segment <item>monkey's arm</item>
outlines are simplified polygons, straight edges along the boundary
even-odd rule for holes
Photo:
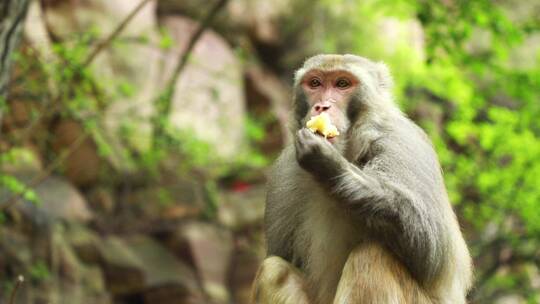
[[[370,160],[370,165],[361,169],[346,159],[329,143],[319,136],[313,135],[310,131],[300,130],[295,141],[296,155],[299,165],[314,176],[323,186],[328,188],[330,194],[347,209],[356,222],[367,228],[378,239],[382,239],[387,247],[393,251],[407,267],[420,283],[429,282],[440,274],[445,263],[446,237],[442,218],[437,201],[427,201],[428,196],[418,190],[427,188],[425,184],[413,186],[405,178],[415,179],[415,176],[407,172],[401,172],[403,165],[392,155],[387,155],[384,151]]]

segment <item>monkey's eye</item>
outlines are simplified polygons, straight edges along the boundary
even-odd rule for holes
[[[339,88],[344,89],[350,87],[351,84],[349,80],[345,79],[340,79],[336,82],[336,86]]]
[[[314,78],[310,80],[309,85],[311,88],[315,88],[321,86],[322,84],[320,80],[316,78]]]

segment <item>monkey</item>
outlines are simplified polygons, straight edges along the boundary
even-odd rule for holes
[[[393,81],[386,64],[355,55],[322,54],[309,58],[295,74],[293,91],[292,124],[293,140],[284,149],[273,165],[268,176],[267,193],[264,220],[267,256],[258,269],[252,288],[252,303],[263,304],[458,304],[466,303],[466,295],[471,286],[473,269],[470,255],[455,214],[449,200],[437,155],[427,135],[399,109],[392,96]],[[326,111],[341,135],[331,138],[325,138],[304,127],[309,118]]]

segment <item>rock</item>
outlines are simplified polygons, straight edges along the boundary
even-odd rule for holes
[[[201,303],[208,304],[207,300],[201,300],[201,298],[197,298],[189,295],[189,291],[185,290],[177,289],[173,289],[168,286],[159,286],[145,291],[142,297],[144,303],[149,304],[157,303],[172,304],[190,304]]]
[[[82,266],[80,269],[80,279],[74,284],[67,284],[64,282],[59,288],[59,296],[62,301],[54,302],[52,303],[76,303],[78,302],[67,300],[66,291],[71,290],[75,295],[83,293],[78,297],[81,299],[78,303],[83,304],[103,304],[112,303],[112,300],[106,289],[104,277],[102,270],[97,266]]]
[[[9,153],[2,154],[9,160],[0,163],[0,171],[8,174],[17,175],[21,174],[24,175],[35,175],[40,173],[43,169],[43,165],[42,160],[39,154],[37,147],[31,144],[28,144],[22,147],[17,147],[11,148]]]
[[[55,221],[60,220],[71,222],[78,222],[85,223],[92,219],[93,215],[87,207],[86,201],[79,191],[63,178],[55,176],[49,176],[33,188],[39,201],[36,203],[25,201],[18,202],[15,206],[23,214],[33,223],[37,226],[47,225]],[[28,183],[31,179],[29,176],[20,178],[24,183]],[[0,195],[0,197],[8,197],[6,196]]]
[[[62,219],[67,221],[80,222],[84,223],[89,221],[93,216],[87,207],[87,204],[85,199],[76,188],[62,178],[51,176],[47,178],[35,188],[36,193],[39,200],[38,206],[52,219]]]
[[[238,0],[229,2],[216,17],[211,24],[214,29],[234,45],[248,45],[249,51],[257,56],[256,60],[260,63],[283,75],[293,75],[293,67],[298,67],[306,58],[308,50],[320,49],[320,46],[314,46],[312,35],[307,34],[306,29],[321,23],[316,17],[318,5],[308,5],[303,1],[281,0],[270,1],[258,0]],[[158,16],[162,18],[174,15],[186,16],[196,20],[202,20],[217,0],[205,1],[209,5],[201,6],[199,1],[190,0],[186,1],[160,0],[158,4]],[[305,18],[298,19],[299,15],[305,16]]]
[[[119,36],[114,44],[101,52],[90,67],[107,85],[107,94],[117,98],[108,106],[103,123],[106,130],[105,136],[112,149],[107,156],[115,167],[128,171],[134,168],[126,149],[144,151],[150,147],[152,131],[151,119],[155,112],[155,100],[163,89],[179,59],[179,55],[184,49],[199,24],[186,18],[168,17],[161,20],[163,28],[170,32],[173,39],[171,48],[160,47],[158,24],[154,15],[156,2],[152,1],[142,9]],[[208,156],[230,158],[245,150],[244,127],[244,97],[242,89],[242,66],[229,45],[219,35],[207,29],[195,46],[190,58],[177,83],[169,117],[172,126],[185,130],[189,140],[196,139],[209,144],[215,153]],[[89,0],[81,2],[60,1],[55,5],[46,6],[44,15],[53,34],[61,39],[82,31],[89,30],[92,25],[99,25],[101,38],[111,32],[138,3],[130,0],[105,1],[101,0]],[[129,56],[125,56],[125,49],[129,48]]]
[[[266,154],[277,153],[290,138],[290,132],[287,127],[289,121],[290,93],[290,88],[269,71],[254,65],[246,69],[245,80],[245,86],[247,106],[247,110],[251,117],[257,121],[264,123],[265,130],[264,137],[259,144],[261,151]]]
[[[3,126],[2,128],[7,131],[12,131],[18,128],[23,128],[27,126],[30,120],[31,104],[32,103],[19,100],[10,101],[5,114],[5,118],[2,122]]]
[[[196,265],[194,260],[193,253],[191,247],[190,241],[183,232],[183,225],[173,230],[161,233],[159,237],[160,241],[164,244],[164,246],[178,258],[183,262],[187,264],[191,267],[195,269]]]
[[[229,279],[230,279],[231,290],[233,295],[234,303],[241,304],[251,304],[251,298],[252,284],[259,266],[263,259],[265,254],[261,249],[263,248],[262,243],[256,244],[244,236],[238,236],[235,243],[235,247],[233,257]],[[262,231],[258,231],[256,235],[262,240]]]
[[[113,302],[110,297],[103,288],[102,282],[103,282],[101,271],[95,267],[87,269],[82,266],[85,270],[81,272],[81,280],[76,283],[67,281],[55,276],[51,276],[45,283],[34,286],[23,288],[20,292],[28,300],[16,303],[43,303],[76,304],[109,304]],[[98,293],[93,289],[97,286],[101,286]]]
[[[54,284],[56,288],[49,299],[53,303],[72,303],[76,304],[97,303],[110,303],[110,299],[105,287],[105,283],[103,274],[97,266],[87,266],[82,263],[69,243],[65,235],[65,227],[61,225],[55,225],[52,232],[51,270],[57,277],[53,278],[58,280],[57,284]]]
[[[99,25],[100,30],[99,35],[107,35],[113,31],[118,25],[140,2],[125,0],[110,1],[104,0],[89,0],[85,1],[57,0],[52,1],[43,1],[44,11],[44,15],[48,30],[56,37],[61,39],[66,38],[76,32],[88,31],[93,27]],[[139,35],[153,28],[155,24],[155,1],[151,1],[136,15],[123,31],[121,35]]]
[[[7,280],[6,275],[8,273],[12,273],[17,275],[24,274],[27,266],[31,264],[32,255],[31,244],[30,240],[24,235],[15,230],[3,227],[0,232],[0,252],[2,257],[0,260],[0,280],[5,281]]]
[[[54,137],[52,143],[53,150],[60,156],[66,149],[71,149],[71,154],[64,160],[63,165],[64,173],[67,178],[76,185],[81,186],[90,185],[96,181],[100,172],[101,162],[96,145],[90,137],[86,138],[79,144],[77,144],[85,134],[81,124],[73,120],[62,120],[55,126],[53,131]]]
[[[231,298],[228,289],[227,280],[233,246],[231,233],[213,224],[200,222],[190,222],[181,226],[171,235],[165,241],[169,248],[179,256],[192,262],[197,270],[205,291],[214,303],[229,303]]]
[[[88,266],[81,262],[68,242],[65,236],[65,226],[61,223],[55,223],[47,230],[27,238],[9,229],[2,229],[0,248],[2,255],[0,262],[0,281],[5,282],[15,282],[17,276],[22,275],[25,280],[19,291],[16,303],[38,303],[103,304],[111,303],[109,296],[104,287],[104,278],[99,268],[95,266]]]
[[[24,31],[24,35],[27,41],[32,45],[34,49],[38,51],[44,60],[50,60],[54,59],[51,37],[50,37],[46,26],[42,8],[41,3],[36,2],[32,1],[29,6],[27,18],[25,20]]]
[[[115,208],[115,199],[112,194],[110,189],[107,189],[103,187],[98,187],[91,190],[87,197],[88,197],[89,206],[94,210],[106,214],[112,214]]]
[[[159,220],[166,219],[170,220],[194,216],[200,214],[205,207],[204,194],[201,185],[194,181],[181,177],[176,177],[166,184],[162,184],[136,190],[130,193],[121,201],[123,208],[127,209],[135,216],[137,221],[146,220]]]
[[[137,295],[145,299],[144,303],[201,303],[202,295],[198,287],[196,276],[188,266],[178,260],[157,242],[147,237],[141,235],[137,235],[122,239],[115,237],[108,237],[100,244],[101,262],[104,268],[108,291],[119,298]],[[159,298],[159,302],[151,302],[151,300]]]
[[[270,2],[261,0],[241,0],[229,2],[215,21],[216,28],[223,29],[224,35],[228,32],[232,35],[236,34],[240,31],[248,32],[255,39],[271,45],[281,38],[279,30],[279,23],[283,17],[290,13],[291,5],[294,1],[288,0],[278,0]],[[207,1],[208,5],[201,6],[200,2],[192,0],[185,1],[165,0],[158,1],[158,15],[169,15],[174,14],[188,16],[195,19],[200,20],[208,13],[209,8],[216,4],[217,0]]]
[[[150,1],[138,12],[117,37],[114,43],[101,51],[90,66],[95,75],[99,75],[100,83],[108,95],[115,99],[109,104],[101,125],[105,128],[103,136],[111,146],[110,152],[107,156],[114,166],[123,170],[132,169],[133,165],[126,151],[130,147],[140,150],[148,148],[151,141],[151,125],[149,121],[154,109],[153,100],[160,90],[160,67],[159,33],[155,16],[156,1]],[[141,2],[129,0],[117,0],[113,1],[99,0],[77,1],[62,0],[58,1],[45,1],[43,14],[52,36],[61,41],[69,39],[77,34],[88,33],[94,28],[99,28],[95,41],[101,41],[112,33],[125,18]],[[129,56],[124,55],[129,47]],[[134,132],[124,132],[127,128]]]
[[[88,264],[95,264],[99,263],[101,255],[100,252],[100,245],[101,239],[96,233],[85,226],[76,223],[67,226],[64,233],[64,237],[69,244],[77,255],[80,260]]]
[[[99,245],[100,259],[105,274],[107,289],[114,295],[122,295],[141,291],[145,287],[144,262],[130,249],[128,244],[119,238],[114,237],[110,237],[103,240]]]
[[[244,0],[240,1],[233,1],[228,9],[231,20],[238,20],[250,31],[250,35],[260,42],[271,45],[277,44],[283,37],[280,21],[290,13],[291,9],[294,5],[294,1],[288,0],[278,0],[270,2],[261,0]]]
[[[218,216],[219,221],[224,225],[232,229],[237,230],[250,225],[258,225],[263,221],[264,214],[266,191],[264,186],[253,186],[243,191],[230,191],[222,193],[223,198],[223,202],[219,205]]]
[[[189,62],[181,74],[177,83],[171,111],[171,123],[178,128],[192,131],[194,137],[210,143],[217,156],[228,158],[240,153],[245,148],[244,127],[244,119],[245,115],[242,70],[242,66],[225,40],[211,30],[206,30],[196,44],[190,56]],[[178,54],[184,50],[190,38],[198,27],[198,23],[186,18],[178,17],[165,17],[160,20],[163,27],[168,31],[175,42],[175,46],[166,51],[164,63],[165,70],[163,80],[168,79],[179,58]]]
[[[51,246],[51,269],[62,278],[71,283],[77,283],[81,275],[81,268],[80,263],[75,253],[66,241],[64,234],[65,228],[60,225],[54,225],[51,238],[52,245]]]

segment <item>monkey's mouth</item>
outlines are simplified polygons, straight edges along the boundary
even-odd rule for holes
[[[335,144],[337,140],[337,136],[335,137],[328,137],[325,139],[331,143],[331,144]]]
[[[316,132],[315,134],[326,139],[329,142],[333,144],[337,142],[338,139],[336,138],[339,136],[325,136],[319,132]]]

